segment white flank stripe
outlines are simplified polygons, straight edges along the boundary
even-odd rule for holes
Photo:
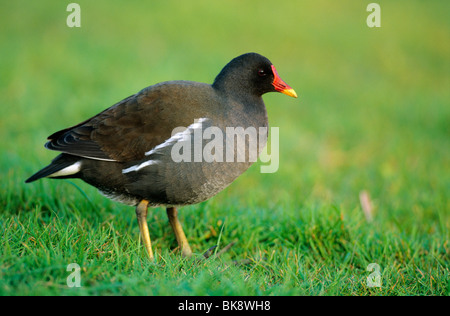
[[[192,130],[197,129],[202,127],[202,123],[208,119],[206,118],[200,118],[192,124],[182,131],[175,134],[170,138],[163,143],[156,146],[149,151],[145,153],[146,156],[150,156],[156,152],[160,149],[165,147],[170,146],[180,141],[184,141],[189,139]],[[159,163],[159,160],[149,160],[142,163],[130,167],[122,170],[123,174],[139,170],[150,165]]]
[[[152,165],[158,163],[158,161],[154,160],[149,160],[137,165],[135,165],[128,168],[122,170],[122,172],[123,174],[135,171],[137,171],[147,166]]]
[[[187,140],[191,133],[191,129],[192,130],[202,127],[202,123],[208,119],[206,118],[200,118],[194,123],[189,126],[184,130],[175,134],[170,138],[163,143],[156,146],[154,148],[144,154],[147,156],[151,155],[159,149],[172,145],[177,142],[185,140]]]
[[[81,161],[77,161],[77,162],[52,174],[47,177],[57,177],[71,175],[76,173],[80,171],[81,167]]]

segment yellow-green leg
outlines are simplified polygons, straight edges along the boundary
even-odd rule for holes
[[[148,206],[149,202],[147,200],[143,200],[137,205],[136,210],[136,214],[142,239],[144,243],[145,248],[148,255],[151,260],[154,260],[154,257],[151,245],[151,242],[148,228],[147,219]]]
[[[174,232],[176,239],[184,257],[189,257],[192,255],[192,251],[189,245],[188,241],[180,223],[178,219],[178,212],[176,208],[174,207],[171,207],[167,208],[167,213],[169,220],[171,226]]]

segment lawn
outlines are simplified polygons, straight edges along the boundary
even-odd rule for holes
[[[441,1],[381,1],[381,28],[367,27],[366,1],[284,1],[282,6],[272,1],[183,2],[175,1],[77,1],[81,8],[81,28],[69,28],[66,24],[68,1],[2,1],[1,5],[0,60],[0,131],[3,140],[0,144],[0,295],[449,295],[450,157],[450,3]],[[300,94],[297,100],[275,92],[264,96],[271,126],[279,128],[280,164],[276,173],[261,173],[259,162],[212,200],[180,209],[180,218],[196,257],[190,260],[181,258],[163,208],[150,209],[148,221],[157,263],[148,262],[140,237],[134,209],[106,199],[93,188],[79,180],[42,180],[27,185],[23,181],[57,155],[43,147],[48,134],[80,122],[149,85],[175,79],[211,82],[229,60],[251,50],[266,56],[273,62],[282,78]],[[233,241],[235,245],[221,257],[200,260],[205,251],[216,244],[218,251]],[[80,265],[80,287],[68,287],[69,263]],[[373,219],[365,217],[359,197],[361,192],[368,192]],[[378,272],[380,286],[369,286],[368,277]],[[377,263],[379,270],[367,271],[370,263]]]

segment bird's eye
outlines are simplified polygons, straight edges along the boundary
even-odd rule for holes
[[[258,71],[258,75],[261,77],[268,75],[267,74],[264,69],[259,69]]]

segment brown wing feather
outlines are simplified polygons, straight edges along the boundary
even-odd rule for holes
[[[198,115],[198,104],[185,95],[197,91],[201,92],[206,89],[210,89],[210,85],[187,82],[160,83],[144,89],[138,93],[123,100],[93,117],[72,127],[57,132],[49,136],[49,141],[46,145],[47,149],[55,150],[70,154],[94,159],[107,160],[122,162],[138,160],[145,157],[145,153],[171,137],[172,130],[177,126],[189,126]],[[184,112],[186,107],[191,108],[190,115]],[[179,112],[185,115],[173,115]]]

